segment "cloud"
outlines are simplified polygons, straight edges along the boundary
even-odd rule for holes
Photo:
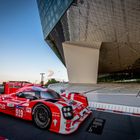
[[[51,78],[54,74],[54,71],[52,70],[48,70],[47,74],[47,78]]]

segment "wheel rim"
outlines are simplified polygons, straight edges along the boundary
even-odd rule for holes
[[[45,110],[44,108],[39,108],[37,115],[40,122],[41,120],[42,123],[46,122],[47,119],[48,121],[48,115]]]
[[[41,128],[45,128],[49,125],[50,119],[47,109],[43,107],[38,107],[36,110],[35,117],[35,121],[38,127],[39,126]]]

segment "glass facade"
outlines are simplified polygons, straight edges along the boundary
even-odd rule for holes
[[[48,37],[49,34],[58,22],[62,16],[71,4],[74,1],[72,0],[37,0],[39,12],[42,26],[44,37],[44,38]]]

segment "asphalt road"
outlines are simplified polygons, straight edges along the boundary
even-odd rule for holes
[[[1,113],[0,114],[0,136],[4,136],[10,140],[140,140],[140,118],[136,117],[129,116],[125,116],[117,114],[107,113],[103,112],[93,111],[93,113],[80,127],[77,131],[72,134],[68,135],[62,135],[58,134],[45,130],[41,130],[35,127],[31,122],[25,121],[8,116]],[[105,119],[106,121],[104,126],[103,133],[99,135],[92,133],[88,133],[86,130],[93,119],[94,117],[99,118]]]

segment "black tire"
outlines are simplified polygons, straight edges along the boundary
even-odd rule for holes
[[[35,107],[33,109],[32,114],[33,120],[36,126],[41,129],[48,129],[51,123],[51,113],[49,109],[46,105],[40,103],[40,104],[35,105]]]

